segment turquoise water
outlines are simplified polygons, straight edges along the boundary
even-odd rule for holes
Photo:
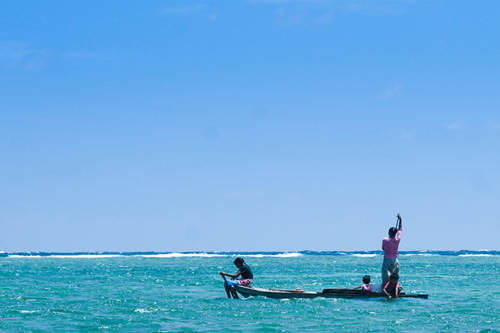
[[[114,331],[178,332],[245,331],[265,332],[344,331],[363,332],[367,331],[428,332],[434,331],[499,332],[500,302],[500,255],[467,256],[428,254],[401,255],[401,280],[406,292],[429,293],[430,299],[401,299],[397,300],[375,299],[362,300],[324,299],[273,300],[259,297],[239,300],[227,299],[218,271],[222,270],[234,272],[234,255],[165,255],[139,256],[88,256],[36,257],[12,256],[0,258],[0,330],[7,331]],[[382,257],[377,254],[307,254],[271,255],[256,254],[244,256],[255,275],[255,287],[301,288],[305,290],[316,291],[332,287],[353,287],[359,285],[364,274],[370,274],[374,280],[379,280]]]

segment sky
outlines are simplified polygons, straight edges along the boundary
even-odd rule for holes
[[[404,230],[400,250],[499,250],[500,211],[500,1],[325,0],[111,1],[32,1],[27,3],[5,0],[0,5],[0,251],[212,251],[377,250],[399,213],[403,216]]]

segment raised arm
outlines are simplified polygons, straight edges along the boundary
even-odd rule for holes
[[[397,230],[402,231],[402,219],[400,214],[398,212],[397,216],[399,223],[399,229]]]

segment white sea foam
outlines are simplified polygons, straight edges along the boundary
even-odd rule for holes
[[[143,255],[141,254],[135,255],[136,257],[153,258],[172,258],[193,257],[223,257],[228,255],[218,254],[198,253],[166,253],[164,254],[153,254]]]
[[[366,258],[376,257],[378,255],[376,254],[352,254],[352,256]]]
[[[86,259],[103,258],[112,258],[122,256],[120,255],[109,255],[89,254],[83,254],[81,255],[51,255],[50,258],[78,258],[78,259],[82,258]]]
[[[8,258],[39,258],[42,256],[36,255],[8,255]]]
[[[303,254],[295,252],[289,252],[273,254],[245,254],[223,253],[198,253],[168,253],[146,254],[136,254],[132,257],[155,258],[185,258],[196,257],[201,258],[224,257],[235,257],[239,256],[246,257],[263,258],[267,257],[286,258],[290,258],[303,256]],[[127,257],[127,255],[117,254],[60,254],[40,255],[36,254],[30,255],[13,255],[15,254],[7,256],[10,258],[54,258],[85,259],[116,258],[114,257]]]
[[[177,253],[155,254],[151,254],[145,255],[139,254],[134,256],[148,258],[172,258],[193,257],[208,257],[206,258],[215,257],[229,257],[227,256],[235,257],[239,256],[244,257],[263,258],[268,257],[287,258],[303,256],[301,255],[303,254],[294,252],[292,253],[265,254],[225,254],[203,253]]]
[[[461,254],[457,256],[461,257],[489,257],[493,255],[491,254]]]
[[[122,255],[105,255],[93,254],[63,255],[58,255],[54,254],[54,255],[43,256],[37,255],[10,255],[7,257],[12,258],[78,258],[78,259],[82,258],[86,259],[103,258],[107,258],[118,257]]]
[[[414,254],[416,253],[411,253],[409,254],[400,254],[400,256],[432,256],[435,254],[426,253],[422,253]]]
[[[304,256],[302,255],[304,254],[292,252],[294,253],[289,253],[269,254],[259,254],[239,255],[233,255],[236,256],[249,257],[260,258],[271,257],[284,258],[288,258]]]

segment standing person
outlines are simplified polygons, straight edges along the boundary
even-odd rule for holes
[[[390,276],[395,273],[399,273],[398,249],[401,238],[402,228],[402,219],[399,213],[397,216],[399,228],[391,227],[388,233],[389,237],[384,239],[382,243],[382,249],[384,252],[384,259],[382,267],[382,286],[385,286],[389,280]]]
[[[238,285],[238,284],[243,286],[250,287],[253,281],[253,274],[249,266],[245,262],[243,258],[237,257],[234,261],[235,266],[238,268],[238,272],[234,274],[223,272],[219,272],[223,276],[227,276],[231,277],[231,280],[226,282],[230,285]],[[241,280],[235,280],[235,279],[241,275]]]

